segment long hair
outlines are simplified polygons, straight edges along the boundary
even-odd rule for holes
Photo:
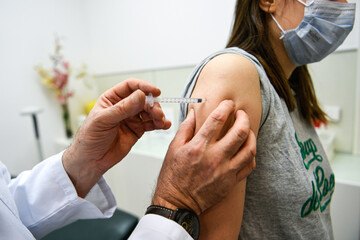
[[[262,64],[266,72],[271,83],[280,97],[283,98],[290,112],[294,110],[297,105],[300,115],[310,124],[312,121],[319,122],[317,121],[326,122],[326,116],[320,107],[317,100],[311,77],[306,65],[298,67],[295,69],[289,79],[287,79],[283,70],[269,41],[269,28],[266,19],[266,13],[259,8],[259,0],[238,0],[235,9],[235,17],[232,32],[228,42],[227,47],[238,47],[248,52],[256,57]],[[292,89],[295,93],[295,98],[292,92]]]

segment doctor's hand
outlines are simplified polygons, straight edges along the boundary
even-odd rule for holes
[[[80,197],[84,197],[96,183],[105,172],[123,159],[128,153],[139,138],[143,135],[145,131],[150,131],[156,129],[167,129],[171,126],[171,122],[166,120],[159,104],[156,104],[151,108],[145,105],[145,94],[151,93],[155,96],[160,95],[160,90],[147,81],[135,79],[128,79],[103,93],[78,132],[72,145],[64,152],[63,159],[63,164],[66,171],[74,185]]]
[[[195,115],[192,109],[187,118],[181,125],[176,136],[170,145],[159,176],[152,204],[176,210],[178,208],[192,210],[198,215],[217,203],[223,199],[235,185],[251,173],[255,166],[256,140],[254,133],[250,129],[250,125],[248,115],[243,111],[237,111],[235,123],[225,136],[221,137],[221,131],[227,119],[236,110],[233,101],[227,100],[221,103],[209,116],[196,135],[194,137],[195,125]]]

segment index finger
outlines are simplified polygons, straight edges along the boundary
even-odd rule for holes
[[[238,152],[240,147],[245,143],[248,137],[250,130],[250,121],[248,116],[244,111],[240,110],[239,109],[236,113],[236,119],[233,125],[228,131],[224,137],[219,141],[219,144],[224,151],[227,157],[231,158],[234,155]]]
[[[205,121],[205,122],[201,127],[198,132],[194,137],[193,140],[196,141],[206,140],[209,141],[216,141],[218,138],[227,120],[231,113],[233,113],[235,105],[233,101],[231,100],[224,100],[212,111]]]
[[[161,92],[158,88],[149,82],[148,81],[132,78],[128,79],[124,81],[119,83],[104,93],[104,97],[108,99],[112,104],[115,104],[121,100],[127,97],[131,94],[138,89],[142,91],[146,94],[151,93],[155,96],[159,96]]]

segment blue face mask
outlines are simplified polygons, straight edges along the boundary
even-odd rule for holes
[[[281,40],[282,38],[283,40],[285,48],[290,59],[295,66],[299,66],[319,61],[321,60],[333,52],[340,46],[351,31],[354,24],[356,3],[344,3],[316,0],[311,0],[305,3],[300,0],[297,0],[305,6],[305,10],[304,17],[300,25],[295,29],[285,31],[273,15],[271,14],[272,17],[282,32]]]

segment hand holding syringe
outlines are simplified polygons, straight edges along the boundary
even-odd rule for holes
[[[179,98],[161,97],[152,97],[154,96],[150,93],[147,97],[146,95],[145,103],[149,104],[152,108],[155,102],[162,103],[201,103],[206,102],[206,99],[198,98]]]

